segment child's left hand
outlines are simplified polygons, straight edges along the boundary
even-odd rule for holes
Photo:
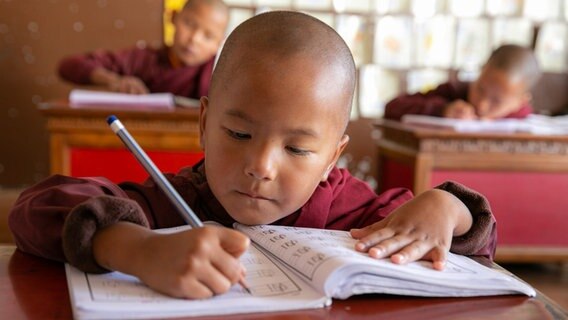
[[[393,262],[400,264],[422,259],[431,260],[435,269],[442,270],[445,264],[446,257],[451,245],[452,237],[465,234],[470,228],[472,224],[471,214],[465,205],[453,195],[443,190],[433,189],[423,193],[396,209],[386,218],[364,228],[351,230],[351,234],[355,239],[359,239],[355,247],[357,251],[368,252],[369,256],[376,258],[390,257]]]

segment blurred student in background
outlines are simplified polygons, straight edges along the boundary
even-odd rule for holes
[[[471,83],[452,81],[442,84],[435,89],[428,92],[403,95],[396,98],[387,104],[385,110],[385,118],[399,120],[406,114],[417,114],[460,119],[479,119],[524,118],[532,113],[531,101],[532,97],[530,90],[537,82],[540,77],[540,69],[532,50],[518,45],[503,45],[492,52],[488,60],[482,69],[478,79]]]
[[[73,83],[87,85],[100,85],[112,91],[135,94],[143,94],[153,92],[168,92],[181,96],[197,99],[208,94],[209,86],[216,54],[224,38],[229,16],[228,7],[220,0],[187,0],[180,12],[174,12],[172,19],[175,28],[175,32],[172,46],[163,46],[159,48],[142,48],[134,47],[114,52],[103,49],[88,53],[64,58],[59,64],[59,73],[62,78]]]

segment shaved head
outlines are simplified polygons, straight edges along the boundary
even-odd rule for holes
[[[493,51],[486,64],[487,67],[493,68],[504,71],[512,78],[517,78],[525,81],[529,89],[537,83],[541,75],[540,69],[536,58],[532,49],[518,45],[508,44],[507,45],[503,45]]]
[[[320,72],[327,72],[329,76],[330,88],[339,89],[345,94],[345,103],[341,103],[342,109],[337,111],[345,131],[347,125],[356,81],[355,72],[355,66],[351,52],[341,37],[330,27],[316,18],[302,13],[289,11],[272,11],[255,16],[244,22],[233,31],[226,41],[213,74],[209,95],[211,99],[223,94],[231,83],[231,79],[242,75],[252,66],[264,66],[266,74],[267,81],[277,81],[280,74],[289,72],[290,66],[308,62],[312,66]]]
[[[221,0],[187,0],[184,5],[182,9],[187,9],[192,8],[195,6],[204,4],[205,5],[211,6],[223,12],[228,16],[229,14],[229,9],[225,3]]]

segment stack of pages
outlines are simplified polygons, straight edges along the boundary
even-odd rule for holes
[[[554,117],[541,115],[530,115],[524,119],[508,119],[486,120],[466,120],[445,118],[422,115],[404,115],[401,120],[404,123],[440,128],[445,128],[452,129],[458,132],[503,132],[507,133],[518,132],[522,132],[546,135],[568,135],[568,116],[558,116]]]
[[[66,264],[68,284],[75,318],[84,319],[160,318],[186,316],[198,316],[322,308],[332,303],[332,298],[343,299],[359,294],[376,293],[431,297],[463,297],[520,294],[535,297],[535,290],[525,283],[503,272],[488,268],[466,257],[450,254],[444,271],[433,270],[430,262],[421,261],[403,265],[395,265],[387,259],[378,260],[353,250],[355,241],[346,231],[339,231],[266,225],[258,226],[247,226],[236,224],[235,228],[242,231],[251,238],[253,245],[240,259],[247,271],[246,278],[251,294],[237,284],[227,293],[203,300],[193,300],[177,299],[162,295],[145,286],[137,278],[117,272],[99,275],[86,274]]]
[[[157,93],[137,95],[111,92],[75,89],[70,92],[69,100],[71,107],[78,108],[82,108],[86,107],[91,108],[95,107],[106,108],[119,108],[134,109],[139,108],[144,109],[173,110],[176,106],[181,107],[199,107],[200,103],[199,100],[176,96],[170,93]]]

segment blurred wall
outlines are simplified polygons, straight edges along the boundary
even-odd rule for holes
[[[35,106],[39,102],[65,98],[72,87],[58,78],[56,71],[58,60],[65,55],[101,48],[116,49],[137,45],[159,46],[162,41],[162,1],[154,0],[92,0],[88,1],[68,0],[0,0],[0,188],[21,187],[35,182],[47,176],[49,172],[48,151],[48,140],[45,120]]]

